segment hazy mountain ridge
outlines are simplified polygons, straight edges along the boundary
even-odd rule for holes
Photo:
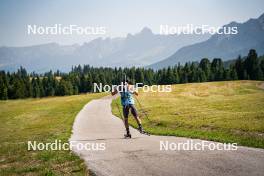
[[[216,57],[225,60],[233,59],[241,55],[243,56],[247,54],[249,50],[253,48],[257,50],[258,54],[263,55],[264,53],[264,13],[259,18],[255,19],[250,19],[243,23],[232,22],[224,26],[238,26],[238,34],[232,35],[222,35],[216,34],[211,36],[208,40],[195,44],[188,46],[183,47],[177,51],[171,56],[161,61],[148,66],[155,69],[161,68],[177,64],[178,62],[183,63],[189,61],[197,61],[203,58],[207,58],[211,59]]]
[[[119,66],[123,67],[140,66],[144,66],[156,62],[173,54],[175,51],[184,46],[208,39],[210,35],[165,35],[153,34],[149,28],[144,28],[142,31],[134,35],[130,34],[123,38],[105,38],[107,39],[98,38],[82,45],[61,45],[54,43],[25,47],[0,47],[0,69],[9,70],[15,70],[21,65],[30,71],[35,71],[40,72],[59,69],[59,70],[68,71],[72,65],[85,64],[89,64],[93,66],[103,66],[112,67]]]

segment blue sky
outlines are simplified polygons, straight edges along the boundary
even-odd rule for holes
[[[264,12],[264,0],[171,0],[82,0],[47,0],[43,1],[39,0],[0,0],[0,46],[25,46],[53,42],[61,44],[70,44],[87,42],[99,36],[80,36],[76,35],[68,36],[62,35],[52,36],[46,35],[42,36],[38,36],[27,35],[27,25],[32,24],[49,26],[55,24],[69,25],[74,24],[81,26],[105,26],[107,29],[107,35],[102,37],[119,37],[126,36],[128,32],[133,34],[138,32],[145,26],[151,28],[154,33],[158,33],[160,24],[177,25],[193,24],[198,25],[207,24],[213,26],[221,26],[232,21],[243,22],[251,18],[256,18]]]

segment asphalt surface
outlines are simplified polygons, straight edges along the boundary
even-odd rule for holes
[[[148,136],[140,134],[137,130],[131,128],[132,139],[123,139],[124,131],[125,133],[123,122],[112,114],[110,105],[113,98],[108,96],[98,100],[94,100],[85,105],[82,110],[78,113],[73,126],[73,133],[70,140],[74,145],[73,151],[85,160],[88,168],[97,175],[117,176],[132,175],[143,175],[166,176],[184,175],[191,176],[227,175],[242,176],[255,175],[264,176],[264,150],[245,147],[238,147],[237,150],[209,150],[208,143],[212,147],[218,145],[223,148],[223,144],[219,143],[201,140],[178,137],[160,136]],[[199,147],[202,143],[206,144],[204,150],[187,150],[187,143],[192,144],[189,147],[197,145]],[[169,144],[169,150],[164,149],[165,143]],[[85,149],[77,146],[77,144],[81,146],[82,144],[88,147]],[[164,144],[160,150],[161,142]],[[229,148],[235,149],[233,146]]]

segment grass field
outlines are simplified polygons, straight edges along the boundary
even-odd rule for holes
[[[143,123],[146,130],[152,134],[180,136],[204,139],[223,142],[235,142],[240,145],[264,148],[264,90],[259,87],[263,82],[257,81],[228,81],[224,82],[197,83],[173,85],[171,93],[146,93],[140,92],[138,98],[142,106],[150,118],[149,122],[145,117]],[[120,117],[120,113],[119,113],[115,102],[113,102],[112,105],[113,113]],[[132,126],[136,126],[135,120],[130,117],[130,123]],[[143,116],[143,113],[141,108],[140,115]],[[140,109],[139,105],[137,104],[138,109]],[[119,101],[121,100],[119,99],[114,101]]]
[[[84,175],[88,173],[86,169],[83,161],[69,151],[27,151],[27,141],[31,141],[35,140],[39,142],[54,142],[54,140],[59,139],[63,142],[67,142],[70,136],[73,122],[76,115],[87,102],[93,99],[103,96],[103,94],[89,94],[83,95],[61,97],[56,97],[37,99],[14,100],[0,101],[0,170],[0,175]]]

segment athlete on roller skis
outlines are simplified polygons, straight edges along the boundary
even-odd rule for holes
[[[133,94],[137,96],[138,96],[138,94],[134,89],[131,82],[127,79],[126,78],[123,82],[122,86],[122,91],[119,92],[121,97],[121,102],[123,109],[124,123],[126,130],[126,134],[123,136],[126,138],[131,138],[131,134],[129,129],[128,118],[129,112],[130,110],[135,119],[138,125],[138,129],[140,133],[145,134],[147,134],[143,129],[141,121],[138,114],[137,110],[135,106],[135,102],[133,96]],[[118,90],[116,89],[110,94],[114,95],[118,93]]]

